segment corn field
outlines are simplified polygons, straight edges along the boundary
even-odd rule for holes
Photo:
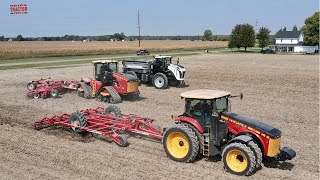
[[[152,52],[161,52],[175,50],[196,50],[216,48],[222,47],[226,47],[228,42],[226,41],[203,41],[173,40],[148,40],[144,41],[141,41],[141,48],[138,47],[138,41],[112,42],[108,41],[100,42],[83,42],[75,41],[77,42],[65,41],[37,41],[7,42],[0,42],[0,59],[22,58],[39,57],[67,56],[88,55],[100,55],[117,54],[132,53],[134,54],[136,50],[141,49],[147,49]]]

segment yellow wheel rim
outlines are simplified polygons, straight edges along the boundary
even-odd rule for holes
[[[243,152],[239,150],[231,150],[231,152],[230,150],[226,156],[226,162],[228,166],[232,171],[237,172],[244,172],[248,165],[248,161],[247,158]]]
[[[166,142],[167,149],[170,154],[175,158],[179,158],[177,159],[184,158],[188,154],[190,147],[189,143],[187,139],[182,133],[178,132],[174,132],[170,134],[169,135]]]

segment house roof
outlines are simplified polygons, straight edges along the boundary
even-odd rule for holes
[[[301,31],[285,31],[281,30],[279,31],[275,34],[274,38],[299,38],[299,37],[301,33]]]

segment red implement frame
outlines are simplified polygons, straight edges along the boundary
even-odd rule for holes
[[[107,115],[103,114],[106,109],[99,107],[97,108],[92,108],[80,111],[84,116],[87,121],[87,126],[83,127],[75,126],[69,122],[71,116],[70,114],[56,115],[50,118],[46,117],[42,119],[35,122],[33,127],[37,130],[55,125],[58,125],[75,129],[80,133],[83,132],[87,132],[104,136],[108,136],[116,143],[120,146],[124,145],[119,137],[119,132],[128,132],[141,135],[152,138],[156,139],[161,140],[163,135],[163,130],[153,125],[153,119],[146,118],[131,114],[124,114],[119,119],[112,114]]]

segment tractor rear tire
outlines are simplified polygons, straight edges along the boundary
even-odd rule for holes
[[[199,151],[197,155],[198,158],[201,158],[202,157],[203,149],[202,151],[203,143],[202,139],[203,135],[196,129],[198,128],[196,128],[192,125],[191,124],[183,123],[184,125],[189,127],[195,134],[197,138],[197,140],[199,144]]]
[[[245,175],[247,176],[252,174],[252,173],[255,169],[256,164],[254,152],[251,149],[251,148],[244,144],[236,142],[235,142],[226,146],[222,153],[222,158],[226,171],[232,173],[232,174],[241,175],[241,176]]]
[[[50,92],[51,97],[56,98],[57,98],[59,94],[58,90],[54,89]]]
[[[120,118],[122,116],[121,111],[119,107],[115,105],[111,105],[109,106],[105,109],[105,110],[104,114],[106,115],[113,114],[114,116],[115,117]]]
[[[153,77],[152,81],[153,85],[156,89],[166,89],[168,85],[168,79],[166,75],[162,73],[156,73]]]
[[[31,91],[32,90],[33,90],[37,88],[37,84],[31,81],[32,82],[28,82],[27,85],[27,89]]]
[[[250,141],[248,144],[248,145],[254,153],[254,154],[256,158],[256,166],[257,170],[259,168],[261,168],[262,164],[262,152],[258,145],[253,141]]]
[[[195,134],[190,128],[181,124],[175,124],[167,129],[164,133],[163,140],[163,146],[166,153],[169,157],[171,159],[175,161],[182,162],[192,162],[196,157],[199,151],[199,143]]]
[[[69,123],[73,125],[74,126],[76,126],[70,129],[72,130],[77,133],[78,133],[82,132],[80,131],[80,127],[86,127],[87,125],[87,120],[83,114],[81,112],[77,111],[73,113],[72,113],[70,117]]]

